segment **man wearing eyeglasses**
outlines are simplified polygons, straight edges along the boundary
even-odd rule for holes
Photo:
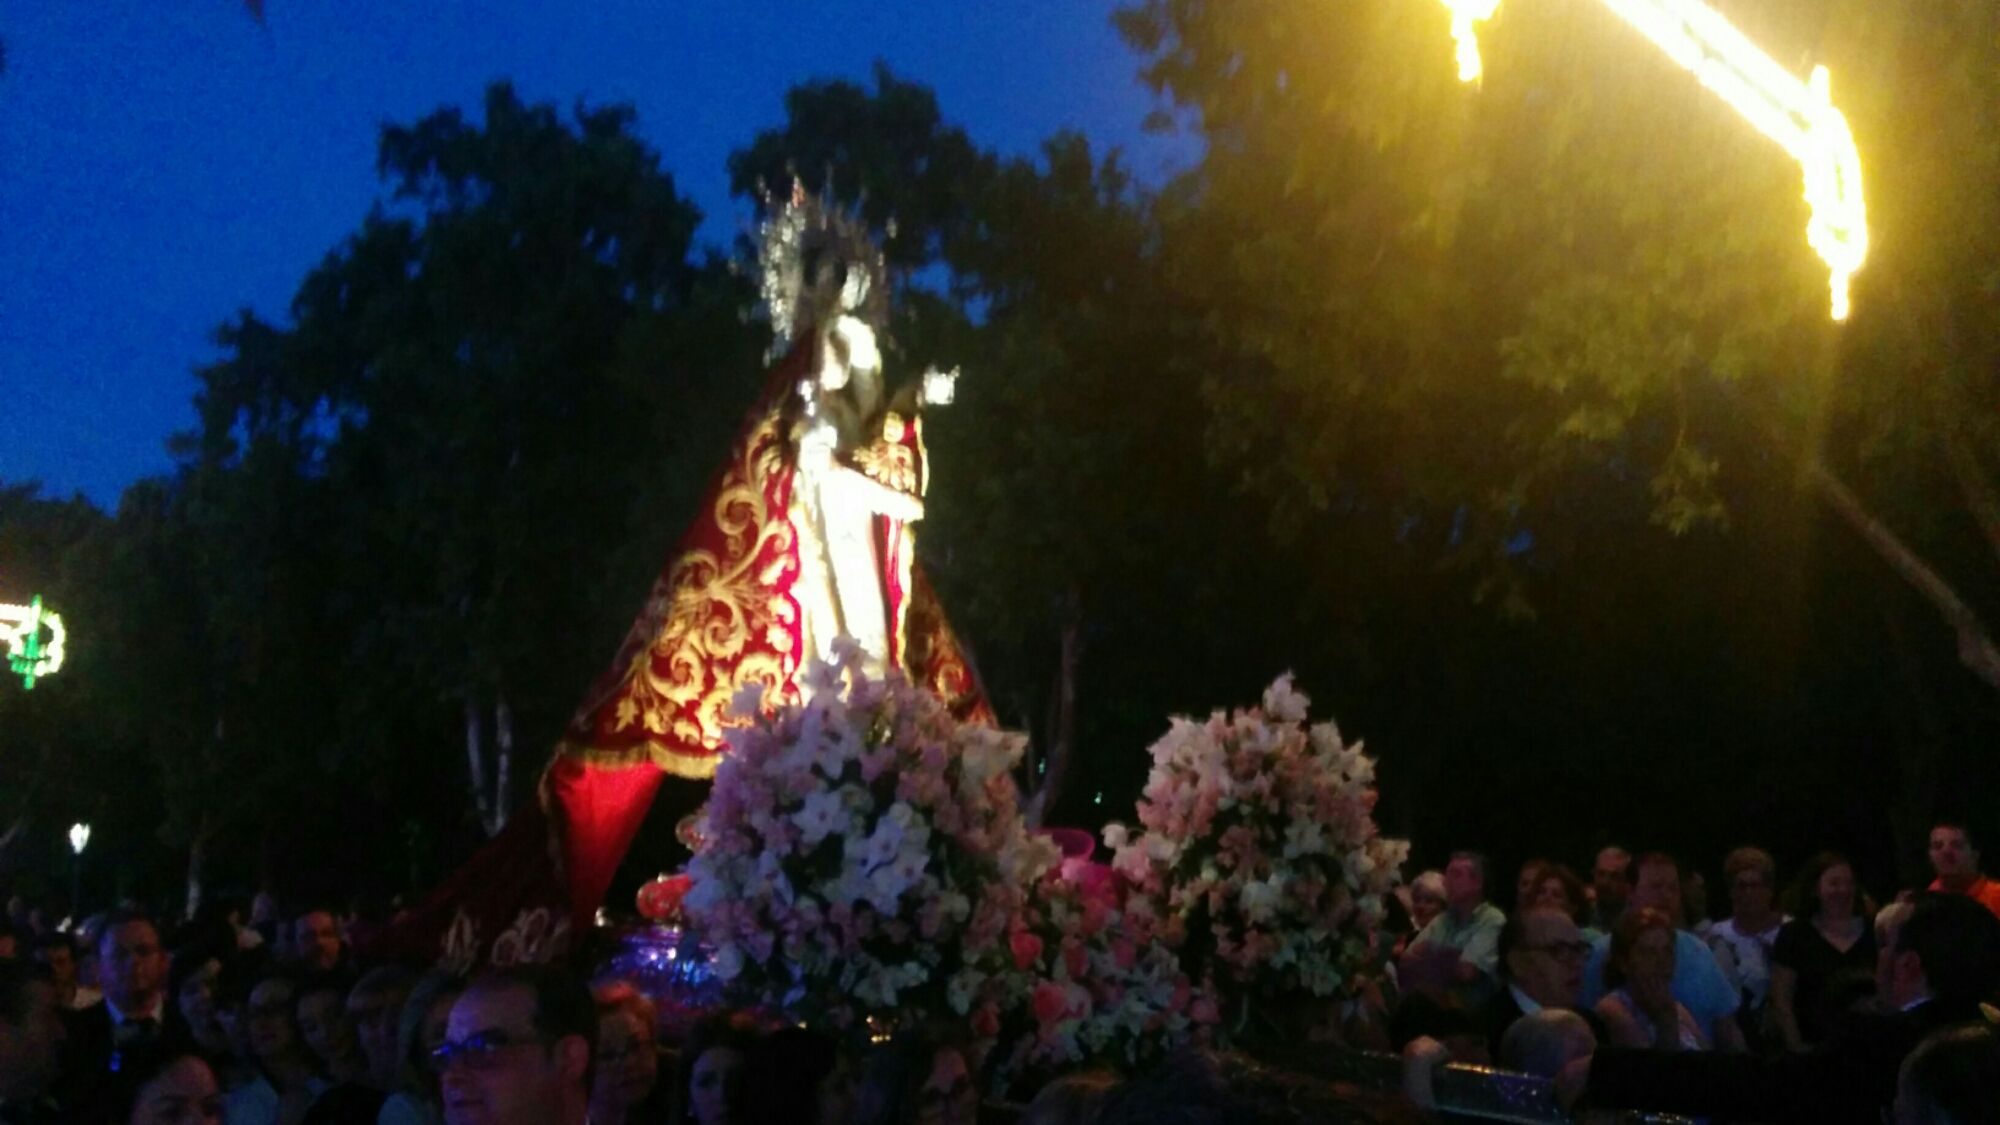
[[[597,1013],[589,993],[575,977],[557,966],[525,966],[500,970],[477,980],[454,1004],[447,1023],[446,1040],[432,1055],[440,1077],[447,1125],[583,1125],[587,1114],[591,1064],[597,1030]]]
[[[1557,910],[1532,909],[1510,917],[1501,929],[1498,945],[1498,967],[1502,988],[1486,1006],[1481,1016],[1493,1058],[1499,1058],[1501,1039],[1508,1027],[1523,1016],[1547,1009],[1577,1009],[1582,987],[1584,968],[1590,949],[1572,918]]]

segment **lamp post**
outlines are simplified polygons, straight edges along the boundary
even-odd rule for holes
[[[79,822],[69,828],[68,839],[73,851],[71,916],[80,923],[83,914],[81,899],[81,870],[82,856],[91,835],[90,824]]]

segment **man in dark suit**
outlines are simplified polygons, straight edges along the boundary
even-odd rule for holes
[[[1582,1094],[1596,1108],[1629,1108],[1773,1123],[1874,1125],[1894,1100],[1901,1061],[1933,1030],[1978,1017],[1978,1004],[2000,984],[2000,921],[1969,898],[1927,892],[1891,941],[1885,941],[1878,959],[1878,1012],[1856,1015],[1813,1051],[1770,1060],[1713,1053],[1675,1053],[1603,1048],[1591,1060]]]
[[[1499,989],[1478,1014],[1488,1039],[1491,1058],[1500,1058],[1500,1041],[1508,1027],[1523,1016],[1548,1008],[1577,1010],[1589,947],[1573,919],[1558,910],[1530,909],[1510,917],[1501,929],[1498,944]]]
[[[70,1014],[67,1031],[68,1045],[58,1089],[60,1098],[74,1110],[86,1109],[101,1090],[115,1052],[140,1047],[193,1048],[193,1038],[165,995],[169,961],[152,918],[141,912],[121,909],[108,918],[98,946],[103,1001]]]

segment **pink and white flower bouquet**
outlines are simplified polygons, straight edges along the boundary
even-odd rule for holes
[[[1213,977],[1226,1000],[1299,996],[1348,999],[1358,981],[1380,970],[1371,939],[1408,853],[1408,842],[1382,838],[1374,821],[1374,764],[1359,744],[1345,745],[1331,721],[1306,727],[1308,700],[1285,675],[1265,691],[1261,707],[1211,715],[1204,723],[1178,717],[1151,750],[1153,765],[1137,810],[1142,832],[1113,823],[1104,830],[1118,872],[1157,900],[1163,921],[1185,927],[1182,961],[1191,974]]]
[[[746,725],[731,732],[698,833],[702,843],[688,869],[693,883],[682,905],[694,932],[711,948],[714,971],[736,995],[830,1030],[856,1029],[873,1017],[892,1023],[953,1012],[982,1037],[996,1032],[1001,1011],[1026,1001],[1027,975],[1015,969],[1007,944],[1029,887],[1058,862],[1054,844],[1026,832],[1011,771],[1024,749],[1023,737],[956,721],[940,700],[893,672],[878,680],[863,672],[859,650],[847,644],[833,666],[815,661],[803,678],[809,701],[765,716],[754,688],[735,702]]]
[[[1033,885],[1019,926],[1008,939],[1016,967],[1033,973],[1024,1033],[1013,1054],[1016,1066],[1055,1068],[1081,1062],[1134,1066],[1154,1060],[1218,1019],[1214,994],[1189,981],[1175,950],[1175,922],[1160,918],[1155,900],[1138,893],[1110,867],[1074,857],[1063,862],[1060,872]]]

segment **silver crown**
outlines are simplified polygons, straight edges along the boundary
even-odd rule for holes
[[[889,307],[889,284],[885,257],[860,219],[824,198],[808,194],[796,180],[787,199],[764,192],[765,215],[758,232],[758,263],[761,306],[774,331],[773,358],[787,354],[806,333],[828,325],[839,315],[854,315],[879,332],[886,330]]]

